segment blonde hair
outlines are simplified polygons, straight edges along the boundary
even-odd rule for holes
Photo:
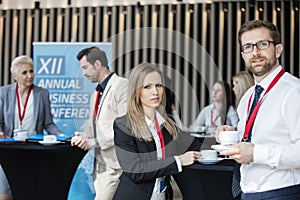
[[[142,63],[133,68],[131,72],[129,77],[128,94],[128,109],[126,117],[127,119],[127,126],[132,129],[133,134],[138,138],[142,139],[146,141],[152,141],[153,139],[149,129],[148,128],[145,120],[145,116],[140,98],[141,92],[145,77],[150,73],[154,72],[158,72],[161,77],[164,86],[164,81],[163,76],[161,72],[158,67],[153,64],[147,63]],[[163,93],[161,104],[160,106],[156,108],[158,112],[162,115],[165,120],[164,126],[175,139],[179,130],[175,122],[166,114],[165,109],[166,101],[165,90]]]
[[[254,85],[254,80],[252,76],[246,71],[241,71],[232,77],[232,80],[238,82],[239,92],[238,94],[235,94],[235,103],[236,107],[237,107],[241,99],[244,94],[250,87]]]
[[[19,71],[19,67],[23,64],[28,64],[33,67],[33,62],[31,58],[29,56],[25,55],[22,55],[17,57],[12,61],[11,66],[11,68],[10,69],[12,74],[14,74],[18,72]]]

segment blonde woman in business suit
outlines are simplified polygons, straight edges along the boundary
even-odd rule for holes
[[[34,78],[33,61],[29,56],[23,55],[15,58],[12,62],[11,69],[11,73],[16,82],[12,84],[0,87],[0,138],[13,137],[13,130],[18,129],[27,130],[29,134],[38,133],[42,134],[44,129],[50,134],[60,135],[61,132],[54,123],[52,117],[49,96],[49,92],[45,89],[33,85]],[[0,165],[0,200],[12,199],[11,192],[6,177]]]
[[[184,133],[180,132],[176,124],[165,112],[165,107],[166,99],[164,89],[164,82],[162,74],[155,65],[148,63],[142,63],[134,68],[131,73],[129,79],[128,92],[129,98],[127,114],[115,120],[114,125],[115,141],[117,156],[123,172],[120,178],[120,182],[114,197],[115,200],[140,199],[147,200],[145,199],[159,200],[172,199],[172,189],[169,182],[171,175],[181,172],[183,166],[191,165],[199,156],[200,143]],[[186,151],[193,148],[196,151]]]

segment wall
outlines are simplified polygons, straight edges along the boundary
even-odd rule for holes
[[[130,71],[133,66],[145,61],[157,63],[165,73],[174,80],[174,90],[178,99],[177,107],[181,107],[183,115],[182,117],[185,124],[189,124],[196,116],[201,108],[210,102],[209,89],[215,80],[222,79],[231,83],[231,78],[236,72],[246,69],[241,59],[237,38],[237,31],[246,20],[255,19],[265,19],[277,24],[282,34],[285,50],[280,61],[287,71],[299,77],[299,24],[299,1],[232,1],[228,2],[222,1],[217,1],[210,3],[178,1],[167,4],[145,4],[135,3],[131,5],[104,5],[76,7],[76,5],[70,5],[66,7],[42,8],[43,0],[39,8],[17,9],[0,9],[0,60],[1,66],[0,71],[1,77],[0,86],[13,82],[9,70],[11,60],[16,56],[22,54],[32,55],[32,42],[113,42],[113,58],[112,67],[118,74],[123,75]],[[82,2],[78,0],[70,3]],[[3,8],[5,1],[1,1]]]

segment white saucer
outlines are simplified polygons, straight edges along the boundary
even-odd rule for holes
[[[53,145],[61,143],[61,141],[49,142],[41,141],[37,141],[41,144],[47,146]]]
[[[211,148],[219,152],[226,150],[229,150],[230,148],[230,147],[223,145],[219,144],[221,145],[212,145]]]
[[[202,158],[198,159],[198,163],[199,162],[202,164],[215,164],[223,160],[223,158],[218,158],[215,160],[201,159]]]

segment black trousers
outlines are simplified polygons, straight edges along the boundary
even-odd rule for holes
[[[253,193],[242,193],[241,198],[241,200],[261,200],[265,199],[278,200],[300,200],[300,185],[293,185],[295,186],[291,186],[273,190],[263,192]]]

